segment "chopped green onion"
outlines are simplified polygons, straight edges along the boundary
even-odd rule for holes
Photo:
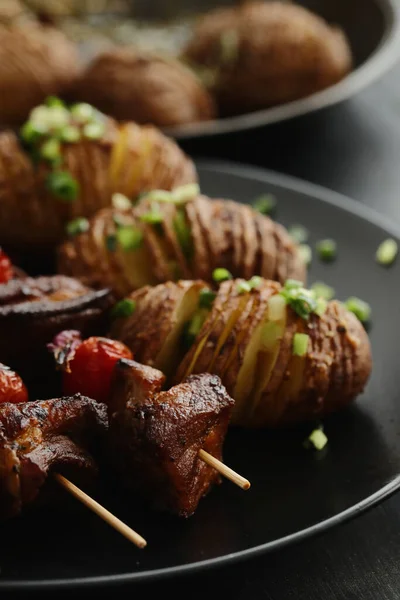
[[[246,293],[250,292],[252,288],[248,281],[242,281],[237,284],[237,292],[240,294]]]
[[[117,231],[116,235],[117,239],[123,250],[128,251],[133,251],[138,249],[141,245],[143,241],[143,233],[138,229],[132,226],[121,226]]]
[[[224,281],[229,280],[233,278],[232,275],[227,269],[223,268],[215,268],[212,275],[214,281],[218,283],[220,283]]]
[[[85,138],[92,140],[97,140],[103,137],[105,131],[105,127],[104,123],[100,122],[91,122],[84,125],[82,133]]]
[[[150,212],[145,213],[141,215],[140,216],[140,220],[146,223],[153,224],[159,224],[163,222],[164,217],[161,211],[153,210]]]
[[[192,200],[199,195],[200,191],[199,185],[196,183],[191,183],[178,187],[173,190],[171,195],[172,197],[172,201],[176,204],[183,204],[188,202]]]
[[[126,220],[123,215],[122,215],[118,213],[114,213],[112,216],[113,221],[117,228],[121,227],[126,226]]]
[[[43,136],[47,134],[48,131],[46,127],[28,120],[22,127],[20,131],[21,136],[24,141],[30,144],[34,143]]]
[[[29,116],[29,122],[47,129],[48,131],[49,125],[49,108],[43,105],[39,105],[32,109]]]
[[[354,313],[357,318],[363,323],[369,322],[371,315],[371,308],[369,304],[359,298],[353,296],[348,298],[344,303],[346,307],[350,312]]]
[[[70,116],[69,112],[65,107],[59,106],[55,106],[47,109],[48,113],[46,123],[50,129],[59,129],[64,127],[68,125],[70,120]]]
[[[193,242],[190,228],[186,220],[186,215],[184,210],[178,210],[173,220],[173,227],[179,243],[183,252],[186,257],[191,257],[193,252]]]
[[[255,210],[265,215],[269,215],[273,213],[277,205],[277,201],[275,197],[271,194],[264,194],[261,195],[253,201],[252,205]]]
[[[303,287],[303,282],[298,280],[292,279],[287,279],[284,284],[284,289],[289,290],[294,289],[298,289]]]
[[[325,239],[317,242],[316,247],[317,252],[321,260],[326,261],[330,261],[336,258],[337,250],[337,245],[335,241],[331,239]]]
[[[321,317],[325,314],[326,310],[327,310],[328,304],[327,300],[321,297],[317,297],[316,299],[316,303],[317,305],[314,311],[314,313]]]
[[[304,445],[307,447],[313,446],[316,450],[320,451],[327,445],[328,439],[324,432],[322,428],[318,428],[313,430],[306,440]]]
[[[199,307],[204,308],[211,308],[217,294],[213,291],[207,288],[204,288],[200,290],[199,297]]]
[[[379,264],[387,266],[387,265],[391,265],[394,261],[398,253],[398,244],[394,239],[390,238],[382,242],[379,246],[376,252],[376,259]]]
[[[111,235],[107,235],[106,238],[105,242],[107,250],[114,253],[117,247],[117,239],[115,234],[109,234]]]
[[[56,197],[62,201],[69,202],[75,201],[79,193],[79,183],[73,178],[69,172],[65,171],[56,171],[48,174],[46,180],[46,186]]]
[[[306,320],[310,317],[311,313],[315,313],[318,308],[317,301],[313,292],[304,288],[284,288],[280,291],[280,295],[284,297],[286,301],[299,316]]]
[[[68,143],[74,143],[78,142],[81,138],[81,134],[79,129],[77,127],[70,125],[69,125],[61,129],[61,130],[59,134],[61,140]]]
[[[71,114],[72,118],[81,124],[89,123],[87,122],[91,121],[96,115],[96,111],[92,105],[85,103],[79,103],[74,105],[70,109]]]
[[[306,244],[300,244],[298,247],[298,251],[305,265],[310,265],[312,261],[312,250],[310,246]]]
[[[302,333],[295,333],[293,337],[292,350],[293,354],[301,357],[306,355],[308,346],[309,339],[309,335]]]
[[[307,241],[309,237],[309,232],[304,226],[297,224],[291,226],[288,230],[289,234],[292,238],[297,244],[301,244],[307,242]]]
[[[120,193],[114,193],[112,196],[112,205],[115,209],[120,210],[127,210],[132,207],[132,204],[128,197]]]
[[[328,301],[334,298],[335,292],[334,288],[325,284],[326,283],[320,282],[315,282],[311,287],[311,289],[315,294],[317,298],[322,298]]]
[[[251,289],[255,289],[259,287],[263,281],[263,278],[259,276],[253,276],[248,282],[249,286],[250,284]]]
[[[60,142],[54,138],[50,138],[44,142],[40,149],[40,153],[41,157],[50,162],[53,162],[61,157],[61,149]]]
[[[50,96],[45,99],[45,105],[49,107],[59,106],[64,107],[65,107],[65,103],[59,98],[55,96]]]
[[[166,190],[156,189],[151,191],[139,196],[140,201],[144,200],[148,201],[173,203],[172,196],[172,192]]]
[[[86,232],[89,228],[89,220],[83,217],[79,217],[67,223],[66,230],[68,235],[73,236]]]
[[[111,316],[113,318],[126,318],[132,315],[136,308],[136,302],[129,298],[125,298],[120,301],[112,307]]]

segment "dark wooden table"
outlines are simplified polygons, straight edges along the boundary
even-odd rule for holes
[[[231,600],[267,599],[272,600],[354,600],[398,600],[400,596],[400,495],[396,494],[380,505],[354,520],[296,546],[227,567],[157,582],[80,593],[57,594],[57,598],[79,596],[146,598],[168,596],[176,599],[225,598]],[[195,156],[211,156],[255,164],[291,174],[320,184],[341,192],[386,214],[400,225],[400,65],[374,85],[350,101],[320,113],[259,131],[205,143],[186,142],[183,147]],[[20,546],[30,552],[34,551],[34,540],[32,547],[22,540]]]

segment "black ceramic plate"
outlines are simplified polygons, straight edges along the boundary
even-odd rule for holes
[[[248,130],[283,121],[319,110],[335,104],[351,97],[373,82],[392,66],[398,58],[400,46],[400,5],[398,0],[294,0],[332,23],[339,25],[347,34],[354,58],[354,70],[340,82],[308,97],[263,110],[213,121],[172,128],[166,131],[178,139],[191,138],[200,138]],[[181,5],[181,12],[204,10],[223,4],[232,4],[234,0],[193,0],[189,3],[190,9],[186,0],[175,0],[176,12]],[[159,2],[146,0],[142,3],[147,7],[145,15],[155,17],[164,15]]]
[[[304,427],[291,432],[280,433],[229,431],[225,449],[225,462],[250,479],[253,486],[246,493],[226,480],[201,501],[197,511],[189,520],[183,520],[146,510],[139,501],[127,496],[116,482],[97,491],[96,497],[147,539],[149,545],[141,551],[72,499],[67,506],[58,505],[28,514],[0,526],[0,589],[21,587],[92,585],[151,579],[214,567],[275,549],[321,531],[361,512],[397,489],[400,483],[400,403],[399,380],[400,261],[386,269],[375,262],[375,252],[379,243],[390,235],[398,239],[398,235],[376,215],[332,192],[284,176],[244,167],[204,164],[199,165],[202,191],[212,196],[223,196],[247,203],[262,193],[272,192],[279,201],[275,219],[287,225],[301,223],[309,229],[311,246],[320,238],[334,237],[338,244],[338,257],[334,263],[327,265],[314,258],[309,275],[310,282],[321,280],[334,286],[339,300],[355,294],[371,304],[373,313],[370,331],[374,360],[373,375],[366,391],[351,408],[327,420],[325,426],[330,443],[321,453],[305,450],[302,442],[308,430]]]

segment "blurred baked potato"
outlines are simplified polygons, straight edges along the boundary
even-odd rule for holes
[[[239,279],[224,281],[215,293],[204,283],[198,281],[161,284],[136,291],[129,296],[131,303],[131,314],[116,319],[110,334],[125,343],[132,351],[136,360],[165,371],[171,384],[179,382],[192,373],[212,373],[218,375],[235,401],[231,423],[247,427],[273,427],[316,419],[345,406],[364,390],[372,368],[371,350],[368,337],[360,321],[338,301],[325,302],[295,282],[288,282],[282,287],[279,283],[253,277],[250,281]]]
[[[153,55],[146,52],[124,47],[109,50],[98,55],[88,66],[77,81],[72,92],[73,100],[91,103],[104,112],[121,121],[132,120],[142,124],[151,124],[161,127],[175,126],[212,119],[215,115],[215,107],[213,99],[196,74],[176,59]]]
[[[178,187],[170,193],[156,190],[141,198],[137,205],[124,211],[105,209],[99,212],[91,219],[84,232],[73,236],[62,244],[58,253],[59,272],[80,278],[88,285],[98,287],[109,286],[117,296],[123,296],[142,286],[170,280],[197,278],[212,282],[214,269],[218,267],[227,269],[235,276],[250,277],[257,274],[283,282],[288,278],[296,278],[304,282],[306,275],[306,267],[297,247],[284,227],[249,207],[230,200],[211,199],[197,193],[197,185]]]
[[[48,95],[63,95],[68,89],[80,71],[79,55],[75,46],[61,31],[54,28],[41,25],[33,21],[23,26],[0,26],[0,124],[13,126],[21,124],[28,116],[31,109],[42,102]]]
[[[194,164],[181,150],[176,143],[151,126],[140,126],[132,122],[121,125],[99,113],[88,104],[79,104],[69,109],[62,105],[57,104],[51,107],[41,106],[35,108],[30,119],[21,130],[21,138],[11,131],[0,132],[0,243],[12,253],[14,249],[25,252],[29,250],[42,251],[52,250],[66,236],[65,225],[75,218],[89,217],[102,208],[111,205],[113,193],[120,193],[132,198],[149,189],[158,188],[167,189],[198,180]]]
[[[321,18],[301,6],[289,3],[256,1],[229,8],[220,8],[206,14],[199,22],[183,53],[183,59],[200,72],[207,75],[212,93],[216,96],[222,115],[237,114],[270,107],[305,97],[338,82],[352,69],[351,49],[343,32],[336,27],[331,27]]]

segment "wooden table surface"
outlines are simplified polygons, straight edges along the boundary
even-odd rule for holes
[[[396,494],[365,514],[318,537],[275,553],[192,576],[184,576],[158,582],[119,587],[114,590],[83,591],[82,596],[140,598],[167,596],[177,599],[224,598],[231,600],[249,600],[258,599],[279,600],[293,599],[300,600],[398,600],[400,596],[400,494]],[[331,109],[281,125],[206,143],[184,142],[183,147],[195,156],[213,156],[263,166],[309,180],[341,192],[386,214],[400,225],[400,64],[387,75],[353,99]],[[81,596],[78,592],[56,593],[57,598]],[[34,540],[31,546],[27,551],[34,551]]]

